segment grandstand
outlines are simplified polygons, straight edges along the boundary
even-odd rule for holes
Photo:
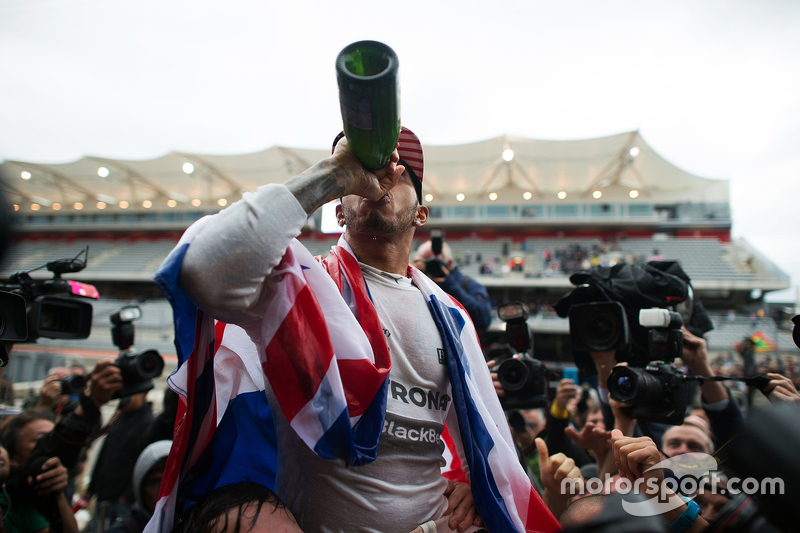
[[[707,308],[721,316],[732,308],[747,316],[762,303],[763,293],[789,288],[789,278],[747,241],[732,241],[728,180],[695,177],[661,158],[636,131],[601,138],[572,141],[545,141],[506,136],[458,146],[429,146],[425,148],[424,203],[430,208],[429,226],[443,229],[462,270],[488,287],[494,303],[518,298],[543,311],[570,288],[569,273],[593,264],[611,265],[622,261],[643,263],[653,256],[680,261]],[[146,300],[157,320],[138,326],[162,350],[170,354],[167,305],[150,278],[186,227],[203,216],[214,213],[262,184],[283,182],[328,155],[328,151],[275,147],[252,154],[222,156],[174,153],[149,161],[128,161],[91,157],[60,165],[7,160],[1,167],[4,195],[15,207],[16,229],[13,244],[0,265],[0,277],[40,266],[49,260],[75,256],[85,245],[90,247],[88,267],[72,278],[96,284],[111,308],[131,300]],[[542,312],[530,322],[546,357],[567,358],[566,323]],[[324,254],[339,236],[321,233],[322,215],[318,211],[308,221],[300,238],[314,254]],[[716,350],[730,349],[727,336],[714,334],[708,338]],[[89,339],[85,349],[114,350],[109,341]],[[108,310],[100,303],[96,329],[106,331]],[[781,349],[794,349],[777,330]],[[415,246],[427,238],[424,230],[418,233]],[[59,343],[42,340],[41,347]],[[47,277],[41,270],[33,276]]]

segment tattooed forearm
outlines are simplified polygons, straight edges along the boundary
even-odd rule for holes
[[[296,198],[306,212],[310,215],[320,207],[331,200],[341,197],[344,193],[348,178],[348,174],[346,170],[334,163],[333,159],[325,159],[299,175],[287,180],[284,184]]]

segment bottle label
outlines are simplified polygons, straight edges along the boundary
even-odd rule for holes
[[[371,100],[360,98],[356,95],[349,94],[344,91],[340,91],[340,100],[341,114],[344,122],[352,127],[365,131],[373,131],[372,108]]]

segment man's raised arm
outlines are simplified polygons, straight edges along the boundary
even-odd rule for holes
[[[354,194],[377,200],[393,187],[405,168],[397,163],[400,157],[394,152],[385,176],[379,178],[365,169],[346,147],[346,142],[342,140],[331,157],[324,159],[306,171],[282,184],[271,184],[260,187],[255,193],[245,193],[242,199],[216,215],[199,221],[200,227],[185,254],[180,271],[180,286],[198,306],[209,312],[217,319],[233,323],[243,323],[263,316],[263,305],[270,299],[264,280],[279,263],[292,239],[298,236],[308,216],[325,203],[345,195]]]

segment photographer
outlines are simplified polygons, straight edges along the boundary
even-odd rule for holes
[[[54,414],[48,409],[24,411],[11,420],[3,435],[3,445],[8,451],[12,470],[5,485],[5,498],[0,504],[3,514],[3,521],[7,531],[37,531],[49,526],[51,531],[58,531],[62,525],[65,531],[78,531],[71,509],[63,492],[68,482],[67,469],[75,466],[79,459],[83,446],[88,443],[94,432],[100,419],[99,407],[108,402],[116,391],[121,388],[120,371],[107,360],[99,363],[88,379],[87,386],[75,411],[55,425],[53,421]],[[45,525],[31,530],[34,524]]]
[[[703,408],[709,419],[715,447],[719,449],[738,434],[744,422],[744,418],[735,401],[731,400],[728,389],[719,382],[706,380],[700,387]],[[608,390],[604,387],[616,363],[615,352],[592,352],[591,356],[597,370],[600,396],[603,404],[607,427],[616,427],[628,436],[645,434],[641,427],[634,427],[635,421],[627,418],[623,423],[615,422],[624,406],[612,411],[613,403],[609,404]],[[702,377],[713,377],[714,375],[707,358],[707,349],[706,340],[694,335],[685,328],[682,328],[683,338],[682,360],[692,375]],[[645,432],[659,442],[664,431],[670,426],[649,422]]]
[[[8,447],[8,463],[12,469],[10,477],[15,477],[14,482],[4,487],[10,495],[0,494],[0,506],[6,531],[35,531],[46,530],[54,522],[59,522],[65,532],[77,532],[78,528],[74,516],[63,492],[67,485],[68,479],[67,470],[62,464],[58,457],[49,457],[41,466],[39,472],[31,473],[20,467],[35,448],[37,441],[53,431],[52,415],[46,410],[26,410],[12,420],[7,429],[3,439],[4,444]],[[32,488],[34,498],[21,496],[20,484]],[[51,514],[37,506],[36,503],[44,504],[56,513]]]
[[[455,265],[450,246],[446,242],[442,242],[442,249],[440,254],[434,254],[431,240],[420,245],[412,261],[413,265],[434,281],[446,292],[464,306],[470,316],[477,331],[482,332],[488,328],[491,322],[491,303],[486,288],[475,280],[462,274]],[[437,259],[435,268],[430,260]],[[433,271],[434,268],[441,271]]]
[[[145,401],[146,393],[139,393],[120,399],[119,417],[109,431],[97,458],[87,492],[84,497],[87,501],[96,495],[97,499],[93,521],[93,531],[102,532],[118,518],[127,518],[131,513],[131,506],[135,500],[131,481],[136,461],[146,444],[144,440],[154,421],[151,404]]]
[[[74,389],[73,385],[80,384],[81,378],[85,378],[85,371],[82,366],[75,364],[68,369],[64,367],[54,367],[50,369],[38,395],[28,398],[23,404],[23,409],[46,407],[52,409],[57,416],[64,417],[71,413],[78,406],[78,396],[74,390],[69,394],[65,393],[66,389]]]

